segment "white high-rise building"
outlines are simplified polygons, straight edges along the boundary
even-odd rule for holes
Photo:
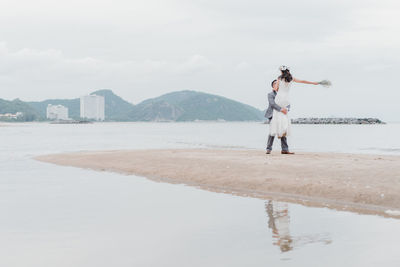
[[[64,107],[66,106],[58,105],[54,105],[48,104],[46,112],[47,113],[46,117],[51,120],[68,120],[68,108]]]
[[[105,99],[103,96],[93,95],[88,95],[80,97],[80,118],[99,120],[104,120],[105,118]]]

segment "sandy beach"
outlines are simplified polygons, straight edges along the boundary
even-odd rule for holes
[[[323,206],[341,209],[362,211],[366,213],[385,213],[396,217],[400,206],[400,157],[395,156],[323,153],[297,153],[296,155],[266,154],[262,151],[254,150],[219,150],[197,149],[172,149],[170,150],[140,150],[81,152],[40,156],[35,159],[45,162],[103,171],[110,171],[133,175],[143,176],[154,180],[173,183],[180,183],[200,187],[207,190],[281,200],[301,203],[313,206]]]

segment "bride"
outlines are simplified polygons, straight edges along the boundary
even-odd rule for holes
[[[285,112],[280,112],[274,109],[272,119],[270,122],[270,136],[278,136],[278,138],[285,137],[290,135],[291,127],[291,121],[287,113],[288,109],[290,108],[289,95],[290,88],[293,82],[300,83],[317,85],[323,82],[313,82],[302,80],[297,79],[292,76],[288,67],[286,66],[281,66],[280,68],[281,74],[278,78],[274,85],[274,90],[278,92],[275,99],[275,103],[281,107]]]

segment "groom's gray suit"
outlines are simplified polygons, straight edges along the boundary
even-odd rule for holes
[[[269,105],[266,111],[265,116],[267,118],[268,118],[270,122],[273,116],[273,110],[275,110],[279,112],[281,112],[281,107],[275,103],[275,98],[277,94],[278,93],[274,90],[268,94],[268,99]],[[288,152],[289,150],[286,137],[281,137],[281,145],[282,151]],[[267,151],[272,151],[272,148],[274,140],[274,136],[269,135],[268,137],[267,146]]]

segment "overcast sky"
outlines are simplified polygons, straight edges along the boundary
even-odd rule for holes
[[[270,82],[279,75],[278,68],[282,64],[290,66],[293,74],[297,78],[315,81],[330,79],[334,86],[328,89],[318,86],[294,85],[291,92],[292,117],[315,116],[370,116],[392,121],[400,121],[400,88],[398,84],[400,56],[400,2],[393,0],[337,0],[333,1],[311,0],[302,1],[296,0],[277,1],[261,0],[148,0],[144,1],[126,0],[70,0],[66,1],[42,0],[3,0],[0,12],[0,97],[5,99],[40,100],[51,98],[75,98],[99,89],[110,89],[125,99],[135,104],[145,99],[178,90],[195,90],[225,96],[264,109],[267,104],[266,94],[270,91]]]

